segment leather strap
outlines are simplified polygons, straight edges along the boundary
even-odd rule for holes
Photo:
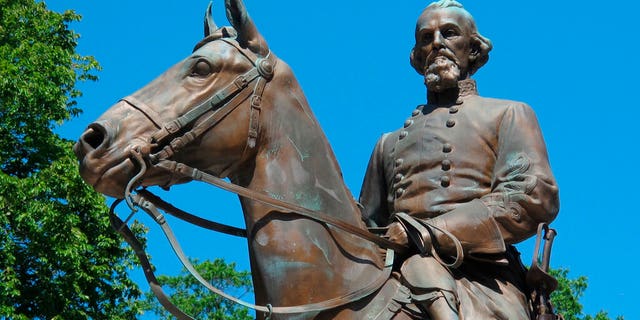
[[[255,147],[259,130],[259,116],[263,91],[267,83],[273,78],[277,59],[269,52],[265,58],[261,58],[249,51],[243,49],[235,40],[227,39],[219,39],[234,47],[254,65],[250,70],[239,76],[214,94],[208,99],[177,118],[164,123],[157,112],[145,103],[132,96],[121,99],[146,116],[159,129],[152,134],[148,142],[153,147],[162,147],[161,151],[150,156],[150,161],[155,162],[170,158],[176,150],[188,144],[215,125],[227,115],[234,110],[247,98],[248,94],[244,89],[257,80],[251,98],[250,121],[247,144],[249,149]],[[212,110],[213,114],[203,120],[181,136],[175,137],[166,144],[166,140],[175,135],[188,125],[193,123]]]
[[[142,113],[158,128],[162,128],[162,119],[156,111],[145,103],[136,98],[132,96],[130,96],[120,99],[120,101],[124,101],[128,103],[128,104]]]
[[[244,229],[223,224],[199,217],[177,208],[146,189],[141,189],[136,192],[161,210],[172,215],[173,216],[187,222],[203,228],[233,236],[246,238],[246,230]]]
[[[134,204],[142,209],[156,221],[163,231],[176,255],[186,269],[204,286],[216,294],[233,302],[260,312],[282,314],[292,314],[327,310],[353,302],[368,296],[378,290],[389,279],[393,265],[394,255],[394,250],[387,250],[384,268],[382,273],[368,285],[341,296],[319,302],[295,306],[279,307],[255,305],[232,296],[213,286],[201,276],[186,256],[164,216],[155,205],[138,193],[131,196]],[[163,306],[173,314],[180,319],[192,319],[170,302],[158,283],[150,263],[141,245],[127,226],[112,211],[119,202],[117,202],[112,206],[111,212],[112,224],[132,247],[140,260],[145,272],[145,276],[151,285],[154,292]],[[175,309],[179,312],[174,313]]]
[[[242,102],[246,100],[250,93],[250,91],[242,91],[231,99],[225,106],[206,117],[195,127],[181,136],[175,138],[168,144],[162,148],[162,150],[154,154],[150,155],[150,160],[154,163],[164,159],[168,159],[180,149],[187,145],[203,134],[207,130],[215,126],[230,113],[243,103]]]
[[[321,212],[316,211],[294,204],[273,198],[265,194],[234,184],[225,181],[210,174],[174,161],[166,160],[158,162],[157,166],[173,173],[178,174],[191,179],[204,182],[215,186],[243,197],[265,204],[283,211],[284,212],[300,215],[316,221],[330,225],[374,243],[384,248],[393,250],[399,253],[407,252],[408,248],[371,233],[366,230],[347,223]]]
[[[115,208],[122,200],[122,198],[113,203],[110,209],[109,217],[112,228],[118,231],[118,232],[132,248],[142,267],[146,279],[149,284],[152,291],[162,306],[166,309],[173,315],[180,320],[193,320],[195,319],[185,313],[172,303],[169,298],[165,293],[158,281],[153,270],[155,269],[150,262],[144,250],[144,247],[129,228],[114,212]]]
[[[403,212],[395,213],[396,218],[401,222],[407,233],[418,247],[422,254],[428,253],[444,266],[450,268],[457,268],[463,263],[464,257],[464,251],[461,243],[453,234],[448,231],[430,224],[423,220],[417,219]],[[439,231],[449,238],[454,244],[456,251],[456,256],[453,262],[449,263],[446,262],[442,259],[431,241],[433,232],[431,229]]]

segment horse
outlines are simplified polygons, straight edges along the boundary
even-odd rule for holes
[[[390,272],[391,265],[378,241],[368,241],[357,203],[346,186],[334,154],[290,67],[272,53],[241,0],[225,0],[226,13],[232,27],[217,27],[210,16],[211,4],[205,18],[205,36],[190,55],[138,91],[116,103],[87,128],[73,148],[79,160],[81,177],[99,192],[112,197],[132,201],[131,190],[139,186],[168,186],[206,177],[213,179],[228,178],[232,185],[246,192],[239,197],[245,221],[256,304],[268,306],[269,314],[258,313],[257,318],[286,319],[410,319],[420,318],[403,307],[410,294]]]

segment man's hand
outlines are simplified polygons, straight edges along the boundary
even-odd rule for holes
[[[385,236],[391,241],[398,244],[405,246],[408,246],[409,242],[408,241],[408,236],[405,229],[401,223],[397,222],[393,222],[393,223],[389,225],[389,227]]]

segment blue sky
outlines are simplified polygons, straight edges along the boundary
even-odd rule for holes
[[[572,278],[582,274],[589,278],[589,287],[582,301],[588,314],[607,309],[612,316],[624,315],[626,319],[640,319],[640,311],[637,307],[639,279],[633,276],[640,213],[637,207],[638,171],[636,120],[640,114],[635,92],[639,68],[636,62],[638,5],[629,0],[617,1],[614,6],[603,2],[561,1],[467,1],[462,2],[475,18],[480,32],[494,42],[489,62],[475,75],[481,95],[527,102],[537,113],[548,148],[552,168],[560,186],[561,211],[553,225],[558,231],[551,266],[570,268]],[[266,0],[245,0],[249,11],[272,50],[292,67],[338,158],[348,187],[357,196],[371,150],[381,133],[398,129],[415,106],[425,101],[425,89],[420,78],[408,63],[416,18],[429,1],[406,0],[402,1],[326,0],[322,1]],[[202,17],[208,1],[90,1],[70,0],[46,2],[54,10],[74,9],[83,16],[83,21],[72,26],[81,36],[79,50],[83,55],[94,55],[104,68],[98,82],[81,84],[84,95],[79,102],[84,114],[61,127],[61,134],[75,140],[86,126],[120,98],[143,86],[189,54],[202,35]],[[193,183],[177,187],[165,197],[184,209],[242,227],[242,214],[235,196]],[[245,241],[170,221],[188,254],[201,259],[221,257],[243,269],[249,268]],[[180,267],[161,234],[148,220],[143,219],[151,228],[149,250],[160,273],[176,273]],[[214,2],[214,16],[219,25],[226,25],[222,0]],[[530,264],[532,240],[519,245],[525,264]],[[136,269],[134,276],[142,280],[142,271]]]

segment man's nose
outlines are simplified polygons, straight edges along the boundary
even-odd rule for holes
[[[443,41],[441,33],[438,31],[437,30],[434,34],[434,36],[432,44],[434,48],[442,48],[443,46]]]

